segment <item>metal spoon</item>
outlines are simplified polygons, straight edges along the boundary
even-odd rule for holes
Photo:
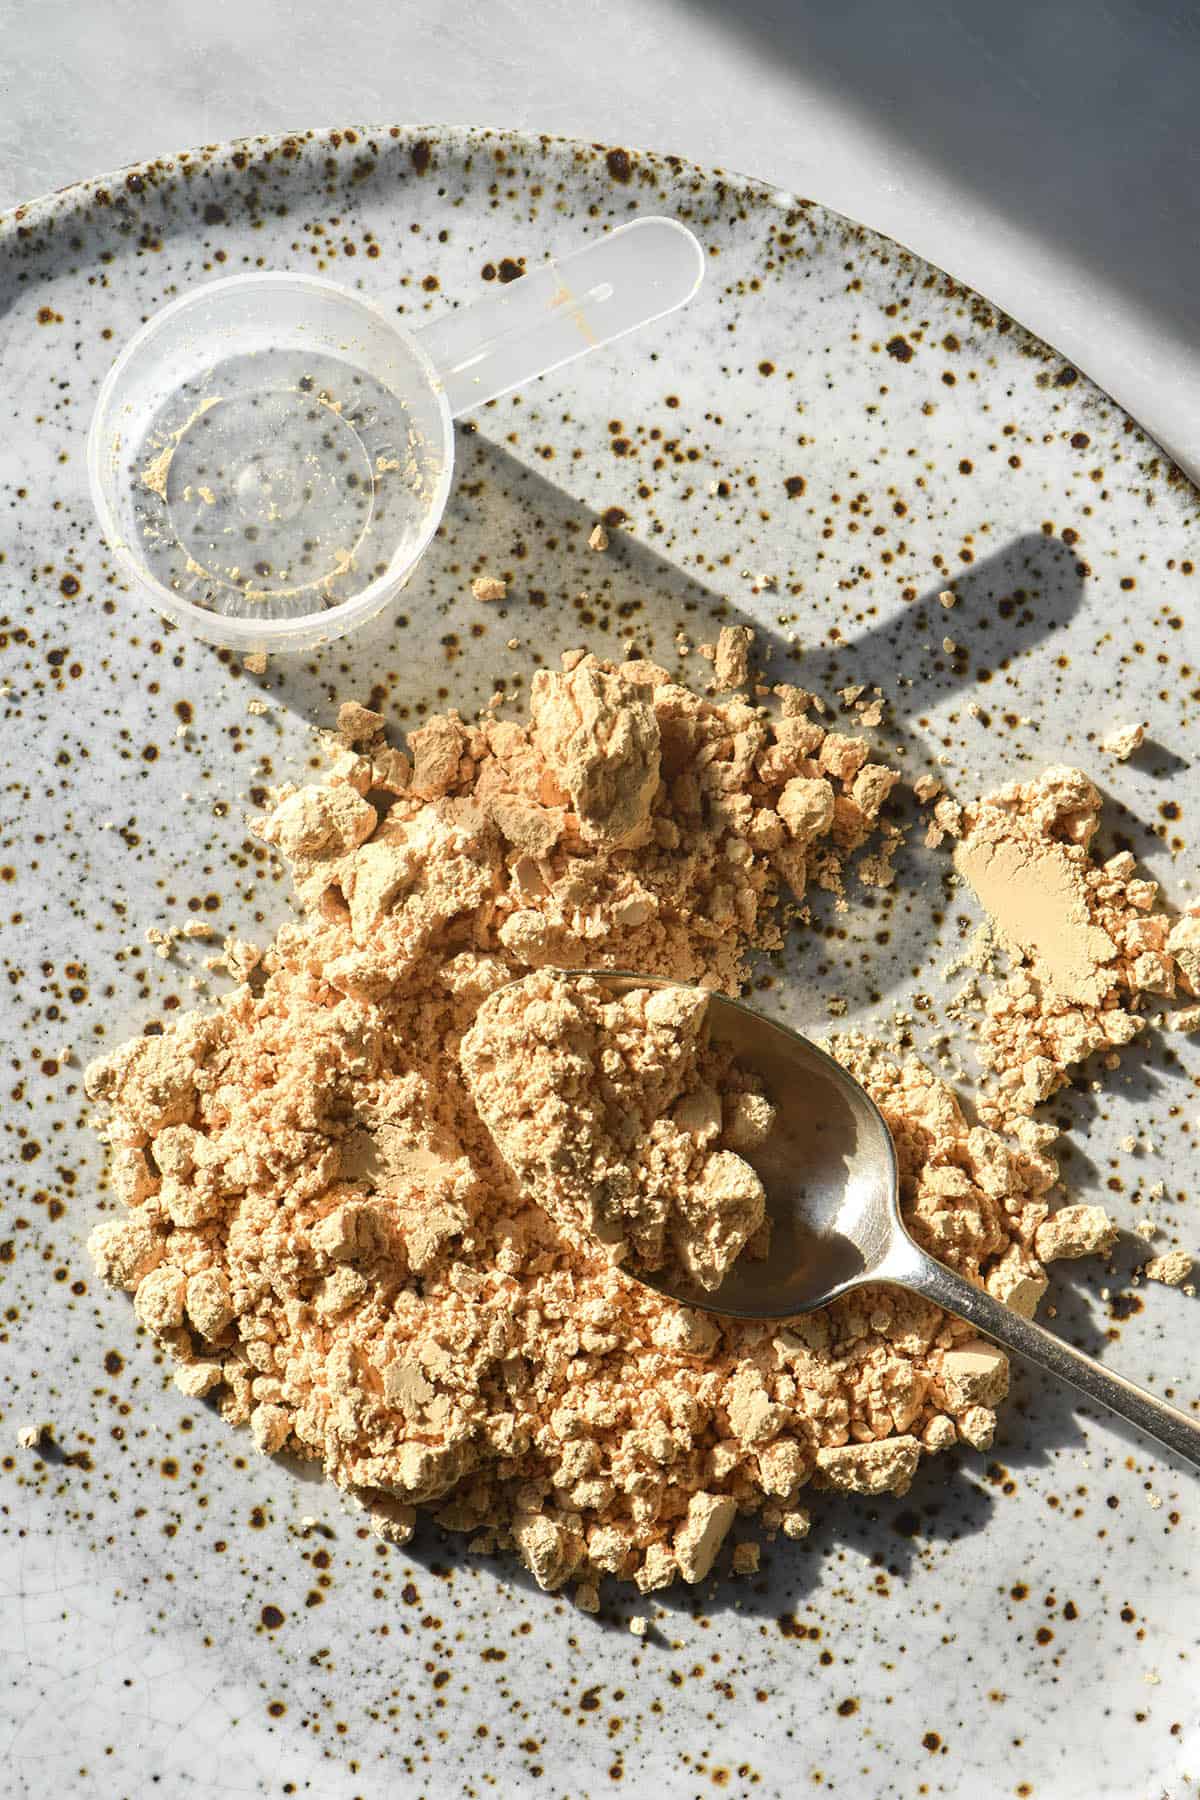
[[[708,1014],[712,1040],[730,1046],[744,1067],[758,1074],[778,1111],[776,1127],[751,1159],[765,1187],[772,1229],[769,1256],[760,1262],[740,1257],[716,1290],[707,1291],[645,1275],[646,1284],[700,1309],[745,1319],[780,1319],[811,1311],[861,1286],[883,1282],[913,1291],[1080,1390],[1200,1469],[1200,1422],[1125,1379],[988,1294],[920,1248],[901,1222],[896,1154],[885,1119],[865,1090],[840,1065],[801,1035],[713,992]],[[591,971],[588,976],[618,996],[636,988],[682,985],[640,975]]]

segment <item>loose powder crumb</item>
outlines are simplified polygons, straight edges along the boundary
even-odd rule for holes
[[[1099,749],[1120,761],[1126,761],[1145,741],[1145,727],[1140,722],[1119,727],[1110,728],[1099,741]]]
[[[1093,1254],[1106,1255],[1111,1251],[1117,1239],[1117,1228],[1102,1207],[1094,1205],[1075,1205],[1061,1208],[1039,1227],[1035,1239],[1037,1253],[1043,1261],[1059,1258],[1074,1258]]]
[[[1193,1266],[1193,1259],[1184,1252],[1175,1250],[1154,1259],[1146,1264],[1143,1272],[1148,1279],[1174,1287],[1182,1286],[1190,1277]]]
[[[731,1570],[734,1575],[750,1575],[758,1572],[760,1565],[760,1546],[755,1541],[744,1541],[736,1544],[733,1549],[731,1561]]]
[[[591,550],[601,553],[608,550],[610,541],[609,534],[603,523],[597,523],[592,529],[588,537],[588,545]]]
[[[482,602],[495,602],[505,600],[507,593],[507,581],[499,577],[484,575],[471,580],[471,589],[475,598]]]
[[[124,1045],[88,1068],[85,1087],[100,1110],[118,1211],[95,1226],[89,1245],[102,1279],[127,1291],[189,1398],[205,1395],[267,1455],[283,1450],[315,1460],[388,1541],[405,1543],[422,1506],[479,1552],[514,1548],[546,1590],[573,1581],[585,1607],[604,1575],[632,1581],[643,1594],[708,1575],[736,1518],[759,1513],[768,1532],[802,1539],[811,1520],[799,1497],[806,1484],[863,1493],[904,1492],[924,1454],[989,1442],[1008,1371],[1004,1356],[915,1294],[867,1288],[791,1322],[749,1323],[707,1315],[644,1288],[559,1206],[549,1209],[495,1148],[507,1136],[482,1066],[516,1015],[559,968],[620,968],[733,993],[747,977],[747,952],[782,944],[780,913],[817,887],[840,898],[848,862],[877,830],[894,776],[859,739],[826,730],[813,695],[782,687],[777,710],[697,696],[649,661],[610,664],[576,653],[535,677],[528,722],[433,717],[397,749],[369,708],[343,707],[323,780],[279,791],[258,832],[290,865],[303,917],[282,926],[260,961],[226,945],[238,984],[216,1008]],[[1089,952],[1081,970],[1045,944],[1025,902],[1006,911],[1021,961],[993,1018],[988,1122],[971,1123],[950,1088],[914,1058],[898,1064],[853,1034],[834,1047],[879,1103],[896,1142],[904,1214],[915,1236],[943,1261],[1028,1315],[1045,1289],[1044,1255],[1057,1254],[1055,1128],[1027,1116],[1088,1044],[1128,1041],[1136,989],[1175,978],[1152,888],[1119,859],[1097,867],[1086,852],[1097,804],[1082,776],[1062,771],[948,817],[979,866],[996,865],[1001,817],[1021,844],[1012,883],[1030,859],[1054,869],[1058,896]],[[636,1114],[636,1131],[690,1140],[685,1179],[665,1183],[669,1216],[699,1171],[726,1156],[734,1166],[770,1124],[768,1100],[707,1063],[680,1019],[673,1027],[684,1081],[658,1039],[652,1060],[662,1100]],[[616,1093],[630,1073],[602,1059],[642,1054],[640,1030],[614,1044],[585,1007],[581,1041]],[[1200,919],[1175,926],[1191,982],[1200,980]],[[1083,977],[1081,1000],[1049,986],[1062,967]],[[524,1103],[539,1079],[533,1057],[512,1090]]]
[[[160,441],[160,446],[157,452],[141,471],[141,485],[154,494],[165,503],[171,465],[181,440],[194,423],[208,411],[220,404],[220,396],[208,396],[199,403],[183,424]]]

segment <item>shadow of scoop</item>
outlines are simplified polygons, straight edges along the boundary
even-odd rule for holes
[[[382,710],[392,704],[400,722],[414,724],[423,708],[454,706],[465,716],[485,707],[494,691],[519,703],[533,667],[558,665],[562,652],[583,647],[616,662],[629,654],[629,645],[673,670],[680,666],[677,642],[681,632],[698,641],[728,623],[745,623],[756,630],[758,655],[767,659],[784,647],[781,639],[676,563],[612,522],[610,546],[603,555],[589,547],[589,535],[600,520],[572,495],[472,426],[459,426],[456,442],[457,477],[439,530],[397,608],[305,659],[281,659],[272,672],[272,689],[285,704],[315,725],[328,725],[338,702],[352,695]],[[486,573],[508,584],[503,600],[482,604],[472,593],[471,580]]]
[[[889,694],[901,680],[905,715],[924,726],[928,712],[969,689],[986,689],[998,669],[1009,671],[1017,661],[1031,655],[1068,625],[1082,604],[1085,577],[1072,549],[1040,531],[1021,534],[990,556],[922,594],[901,611],[845,645],[806,654],[801,662],[802,680],[831,690],[850,682],[878,685]],[[889,727],[902,746],[913,746],[902,725]],[[941,592],[953,593],[954,605],[945,609],[938,599]]]

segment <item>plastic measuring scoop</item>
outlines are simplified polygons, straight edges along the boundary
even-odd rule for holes
[[[452,419],[670,312],[692,298],[703,276],[704,256],[695,237],[675,220],[638,219],[413,332],[402,328],[375,302],[325,279],[281,272],[237,276],[198,287],[156,313],[125,347],[101,386],[88,441],[88,477],[104,536],[136,593],[205,640],[244,651],[304,651],[347,632],[379,612],[403,587],[438,527],[454,468]]]

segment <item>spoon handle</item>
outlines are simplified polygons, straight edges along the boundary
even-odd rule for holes
[[[1105,1406],[1200,1470],[1200,1422],[1097,1362],[1036,1322],[1022,1316],[924,1252],[908,1239],[895,1246],[877,1277],[907,1288],[972,1324],[1005,1347],[1021,1355]]]

